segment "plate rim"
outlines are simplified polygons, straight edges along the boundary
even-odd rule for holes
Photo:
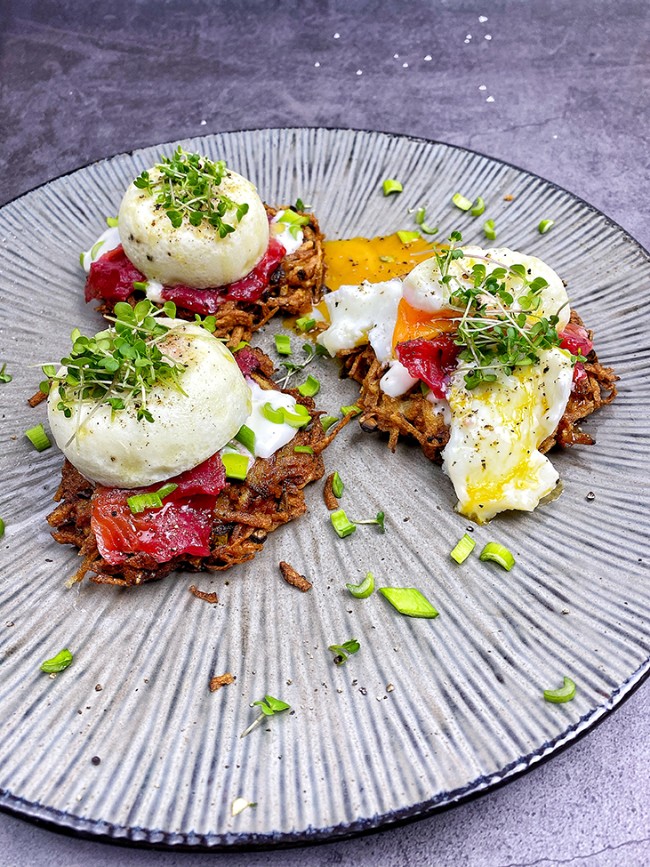
[[[468,802],[505,785],[559,754],[588,734],[637,691],[650,675],[650,653],[643,662],[626,680],[619,684],[605,702],[596,706],[556,737],[489,776],[478,777],[464,786],[410,806],[384,813],[375,817],[344,822],[324,828],[287,832],[231,832],[198,834],[191,831],[173,832],[116,824],[105,820],[84,818],[17,796],[6,790],[0,790],[0,812],[61,834],[122,846],[153,850],[208,852],[223,851],[258,851],[327,843],[394,829]],[[254,133],[298,133],[307,131],[375,135],[426,145],[439,145],[452,151],[465,153],[514,170],[568,196],[592,214],[596,215],[632,242],[640,253],[650,262],[650,250],[618,222],[571,190],[534,172],[499,157],[494,157],[479,150],[437,139],[385,130],[321,125],[298,125],[294,126],[264,126],[205,132],[140,146],[96,159],[54,176],[17,195],[0,205],[0,212],[51,184],[99,164],[123,157],[132,157],[142,150],[166,147],[186,140]]]

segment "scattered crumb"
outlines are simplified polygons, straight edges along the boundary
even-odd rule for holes
[[[39,390],[30,398],[29,398],[27,402],[30,407],[35,407],[47,398],[46,394]]]
[[[95,685],[95,691],[98,692],[102,691],[103,688],[102,685],[98,683],[98,684]]]
[[[488,98],[487,96],[486,102],[492,103],[493,101],[494,103],[494,98],[493,96],[489,96]]]
[[[239,814],[247,808],[256,806],[256,802],[248,802],[245,798],[238,797],[233,800],[231,810],[233,817]]]
[[[514,196],[512,194],[508,194],[503,197],[503,200],[509,202],[514,200]]]
[[[356,75],[358,76],[361,76],[363,74],[361,69],[359,69],[356,71]]]
[[[233,675],[229,673],[225,673],[225,674],[217,676],[212,677],[209,682],[209,688],[210,692],[214,692],[220,689],[222,687],[234,683],[235,679]]]
[[[333,485],[334,473],[330,473],[325,480],[323,492],[324,501],[327,508],[331,511],[339,508],[339,502],[333,492]]]
[[[485,34],[484,39],[488,41],[491,41],[492,37],[490,34]]]
[[[304,576],[297,572],[294,568],[284,561],[280,561],[279,566],[283,579],[289,584],[304,592],[309,591],[312,587],[312,583]]]
[[[428,61],[427,62],[432,60],[432,56],[428,54],[424,57],[424,61]]]
[[[386,687],[386,692],[389,693],[393,691],[394,691],[395,688],[393,684],[392,683],[388,683]]]
[[[209,603],[216,604],[218,601],[218,597],[216,592],[207,592],[199,590],[194,584],[189,587],[189,591],[196,597]]]
[[[100,764],[102,759],[98,756],[93,756],[91,759],[91,763],[96,766]]]

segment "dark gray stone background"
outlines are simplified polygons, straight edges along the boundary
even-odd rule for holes
[[[374,129],[411,134],[470,147],[535,172],[571,190],[612,217],[648,248],[650,40],[650,4],[645,0],[536,0],[413,0],[398,2],[221,2],[217,0],[115,0],[111,2],[0,0],[0,204],[58,175],[114,153],[192,135],[233,129],[301,125]],[[0,814],[0,864],[21,867],[46,864],[56,867],[228,864],[234,867],[253,865],[490,865],[646,865],[649,861],[650,695],[647,684],[584,740],[520,779],[473,802],[400,829],[328,846],[264,854],[206,855],[142,852],[60,836]]]

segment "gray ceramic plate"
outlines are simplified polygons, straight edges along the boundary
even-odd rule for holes
[[[178,575],[131,592],[86,583],[67,592],[63,582],[76,566],[75,553],[52,542],[44,518],[57,485],[61,457],[54,448],[38,455],[22,435],[45,414],[25,404],[40,379],[38,365],[62,357],[74,324],[91,333],[99,328],[99,316],[83,303],[78,255],[102,229],[104,216],[115,214],[125,185],[164,150],[158,146],[89,166],[29,194],[0,210],[2,357],[15,379],[0,389],[2,419],[0,512],[6,523],[0,584],[0,806],[20,815],[92,835],[172,846],[225,848],[330,839],[432,811],[512,777],[584,732],[625,696],[648,672],[650,596],[645,559],[650,534],[648,433],[650,384],[647,375],[650,262],[638,245],[607,218],[560,188],[500,162],[446,145],[375,133],[300,129],[230,133],[183,142],[253,178],[267,202],[310,201],[328,236],[374,235],[412,226],[408,210],[424,203],[443,233],[458,227],[469,241],[481,241],[481,223],[449,205],[453,192],[484,196],[503,244],[541,256],[565,278],[574,305],[596,332],[598,353],[621,374],[620,398],[586,425],[599,443],[553,455],[565,486],[561,497],[530,515],[503,516],[474,534],[479,544],[495,538],[514,551],[518,563],[510,574],[472,558],[459,568],[448,557],[467,523],[453,511],[454,496],[442,471],[405,444],[392,455],[381,440],[350,427],[327,453],[327,470],[338,469],[346,483],[343,504],[352,517],[388,516],[385,536],[368,527],[341,541],[332,532],[318,484],[309,491],[309,514],[272,535],[256,560],[217,577]],[[403,619],[378,595],[354,601],[343,587],[369,570],[381,585],[420,587],[441,612],[436,621]],[[331,412],[354,399],[355,384],[339,380],[334,366],[321,359],[312,366],[322,382],[321,406]],[[293,709],[241,740],[238,736],[255,717],[249,703],[269,693],[290,703]],[[39,663],[66,645],[75,653],[74,665],[54,680],[39,672]],[[303,595],[282,582],[276,565],[285,558],[315,582],[312,592]],[[578,683],[576,700],[562,706],[545,703],[542,688],[559,685],[566,673]],[[327,646],[355,637],[361,652],[337,669]],[[379,183],[390,175],[406,182],[401,197],[383,198]],[[187,592],[192,581],[219,594],[218,605],[205,604]],[[210,695],[208,678],[229,670],[237,683]],[[238,796],[257,804],[232,817],[231,804]],[[556,219],[554,230],[540,237],[536,226],[542,217]],[[272,328],[260,340],[269,345]]]

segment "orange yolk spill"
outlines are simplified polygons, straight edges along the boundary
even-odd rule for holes
[[[392,340],[393,352],[397,344],[419,338],[433,339],[441,334],[456,331],[458,319],[458,312],[449,310],[442,310],[430,313],[410,306],[403,297],[399,302],[396,323]]]
[[[344,285],[359,285],[364,279],[373,282],[381,282],[407,274],[415,265],[436,253],[436,247],[422,239],[404,245],[396,234],[368,239],[359,237],[342,240],[325,241],[326,286],[333,291]]]

